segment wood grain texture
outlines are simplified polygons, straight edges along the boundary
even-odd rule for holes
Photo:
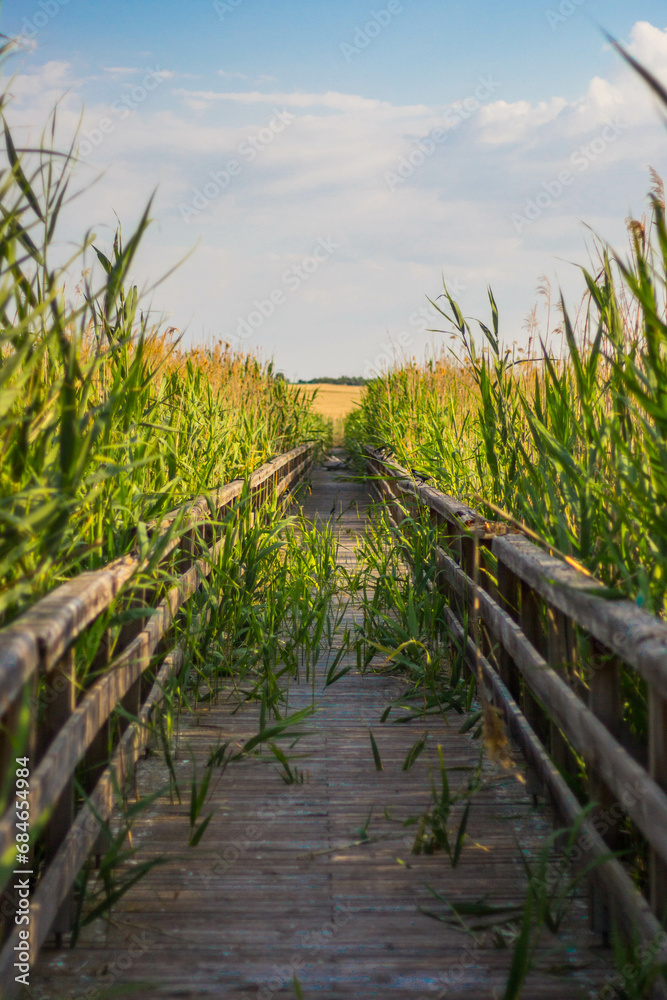
[[[552,556],[518,534],[493,539],[493,552],[538,593],[638,671],[655,691],[667,698],[667,623],[642,610],[628,600],[610,600],[596,594],[605,590],[602,584]]]
[[[586,761],[602,778],[619,802],[627,803],[627,811],[660,857],[667,862],[667,795],[647,771],[617,740],[527,639],[522,628],[484,590],[479,591],[479,609],[481,617],[523,676],[533,694],[548,710],[551,717]],[[470,603],[473,590],[473,582],[444,550],[438,549],[435,554],[438,568],[453,591]],[[495,539],[494,544],[502,542],[507,539]]]

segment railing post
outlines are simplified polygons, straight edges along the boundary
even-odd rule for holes
[[[519,596],[518,579],[512,570],[499,558],[497,567],[498,595],[500,606],[514,621],[518,622],[519,616]],[[501,679],[518,705],[521,701],[521,680],[520,675],[511,657],[502,644],[500,644],[498,659],[499,672]]]
[[[547,644],[541,616],[542,601],[531,587],[520,579],[521,608],[520,613],[520,623],[523,633],[534,648],[543,655],[547,655]],[[543,708],[524,682],[523,687],[522,710],[528,722],[543,746],[548,747],[550,743],[550,722]],[[542,784],[530,767],[529,772],[529,790],[535,799],[543,790]]]
[[[490,547],[490,541],[488,537],[479,537],[478,544],[479,561],[478,574],[478,584],[481,590],[485,591],[494,601],[498,600],[497,586],[491,572]],[[496,645],[484,621],[480,618],[479,625],[479,630],[482,654],[488,659],[493,659],[496,654]]]
[[[541,616],[542,608],[542,601],[531,587],[522,580],[520,584],[521,600],[520,623],[523,633],[534,648],[543,655],[547,653],[545,637]],[[528,688],[524,684],[523,703],[523,710],[527,720],[545,746],[549,745],[549,724],[543,709]]]
[[[561,612],[551,606],[547,606],[548,635],[547,640],[547,661],[554,670],[563,676],[569,684],[571,681],[569,668],[576,663],[576,644],[571,620]],[[551,721],[550,743],[551,757],[563,772],[569,773],[576,768],[576,760],[567,742],[556,725]]]
[[[83,769],[82,782],[84,791],[87,795],[92,791],[98,779],[108,764],[109,756],[109,746],[110,726],[108,717],[91,743],[83,759]],[[106,629],[102,636],[93,664],[93,671],[99,671],[111,662],[112,652],[112,644],[111,629]],[[108,849],[109,845],[105,832],[101,829],[92,848],[98,864],[102,853]]]
[[[591,648],[589,690],[589,707],[612,734],[618,733],[622,719],[622,700],[620,688],[619,661],[595,640],[591,638]],[[609,901],[606,894],[594,879],[590,882],[589,913],[592,929],[606,938],[610,931]],[[606,815],[615,802],[614,795],[594,771],[590,775],[589,797],[596,802],[596,814]],[[604,836],[611,850],[619,846],[618,830],[612,826]]]
[[[182,535],[180,545],[180,557],[178,560],[177,574],[181,575],[188,571],[192,565],[196,557],[196,535],[197,529],[192,527]]]
[[[46,676],[46,705],[39,730],[39,757],[43,756],[52,740],[68,720],[76,706],[76,663],[74,650],[69,650],[51,673]],[[69,779],[54,808],[44,832],[43,841],[44,860],[47,865],[52,861],[64,840],[74,820],[75,811],[73,779]],[[56,948],[62,948],[62,935],[70,932],[73,924],[74,908],[73,892],[71,890],[63,903],[51,928],[55,936]]]
[[[451,555],[465,573],[472,578],[474,554],[470,548],[467,552],[462,530],[457,523],[448,523],[448,535],[445,542],[450,551]],[[464,596],[453,589],[452,594],[452,601],[453,609],[461,624],[470,631],[470,612],[471,606]]]
[[[142,632],[146,623],[146,616],[140,616],[122,626],[116,647],[120,653]],[[143,675],[134,682],[121,700],[122,708],[131,716],[138,717],[140,711]],[[152,591],[146,588],[141,588],[136,591],[129,604],[130,609],[136,610],[145,609],[152,599]],[[188,537],[190,549],[187,559],[187,566],[179,568],[181,573],[186,572],[193,560],[194,542],[192,538],[192,532],[188,532]],[[121,732],[125,730],[129,724],[128,719],[120,719]]]
[[[663,789],[667,790],[667,701],[656,693],[649,689],[649,769],[651,776]],[[654,850],[650,850],[650,900],[653,911],[661,922],[667,914],[667,866]]]

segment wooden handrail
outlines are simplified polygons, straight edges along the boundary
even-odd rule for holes
[[[117,641],[112,662],[100,648],[102,667],[75,704],[73,646],[77,640],[118,598],[124,588],[143,569],[139,554],[129,554],[92,573],[85,573],[55,589],[0,632],[0,721],[3,727],[0,763],[0,785],[5,788],[14,769],[13,739],[20,726],[20,710],[26,698],[35,697],[38,678],[53,680],[54,695],[38,727],[34,724],[30,739],[30,811],[32,828],[42,825],[39,835],[48,846],[46,864],[31,898],[30,951],[33,961],[52,928],[58,937],[70,927],[69,901],[75,877],[96,843],[100,825],[112,812],[118,774],[127,775],[141,752],[151,714],[161,702],[166,684],[183,662],[183,649],[178,646],[162,654],[162,664],[147,695],[141,698],[140,684],[178,614],[208,576],[225,540],[208,545],[205,530],[242,496],[246,482],[237,479],[205,497],[198,497],[151,527],[152,532],[167,539],[160,559],[175,558],[180,571],[177,581],[149,614]],[[249,477],[250,501],[261,507],[264,497],[288,491],[311,467],[315,446],[308,443],[264,464]],[[115,708],[133,697],[137,720],[127,727],[108,761],[108,725]],[[10,984],[19,928],[11,925],[0,954],[0,984]],[[85,801],[75,815],[73,776],[83,760],[96,775]],[[16,817],[14,800],[0,818],[0,856],[6,859],[13,849]],[[10,874],[2,885],[2,914],[15,903],[6,885],[14,878]],[[167,537],[177,521],[180,537]],[[11,996],[11,989],[4,989],[2,996]]]
[[[580,821],[586,861],[596,861],[592,881],[596,893],[592,913],[597,930],[609,931],[608,911],[629,936],[638,930],[643,943],[657,949],[656,960],[667,961],[667,937],[661,925],[667,902],[667,623],[624,600],[608,600],[603,584],[550,554],[511,527],[485,519],[466,505],[418,480],[398,464],[367,446],[365,452],[368,475],[378,497],[388,503],[391,519],[399,528],[415,507],[427,510],[432,521],[443,526],[432,551],[439,585],[451,599],[445,611],[446,624],[463,645],[468,665],[474,674],[480,665],[495,704],[502,710],[509,729],[539,777],[559,816],[570,825]],[[563,756],[563,738],[586,760],[595,790],[617,806],[615,812],[629,816],[646,839],[651,855],[650,900],[644,899],[619,861],[609,859],[611,847],[588,818],[555,764],[553,755]],[[619,661],[636,671],[646,681],[649,693],[649,744],[641,754],[625,736],[621,705],[615,689]],[[574,655],[572,628],[597,646],[597,670],[585,703],[580,686],[569,682],[567,657]],[[475,611],[494,645],[493,651],[476,650],[466,625]],[[476,588],[473,571],[475,548],[481,561],[489,550],[497,560],[496,578],[480,572]],[[655,986],[655,996],[667,996],[663,982]],[[547,745],[537,737],[536,729],[547,734]],[[542,618],[549,621],[548,634]]]
[[[494,538],[492,548],[497,557],[538,594],[614,652],[626,663],[636,669],[653,689],[667,698],[667,623],[639,608],[629,600],[610,600],[606,597],[596,595],[596,590],[605,590],[602,583],[582,573],[546,552],[521,535]]]

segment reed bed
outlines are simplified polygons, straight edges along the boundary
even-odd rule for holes
[[[652,169],[648,211],[642,219],[628,218],[629,251],[620,255],[598,240],[592,266],[581,269],[583,295],[573,311],[560,296],[554,303],[547,278],[541,279],[538,291],[545,308],[542,323],[535,306],[525,324],[529,337],[527,347],[507,346],[501,333],[498,307],[489,288],[490,320],[472,325],[447,289],[432,303],[444,322],[437,331],[455,342],[425,366],[408,361],[368,384],[360,410],[348,419],[348,440],[353,445],[361,440],[390,447],[404,464],[430,476],[445,490],[478,506],[491,518],[501,508],[606,581],[611,589],[662,615],[667,602],[667,297],[667,233],[664,184]],[[613,45],[667,107],[667,90],[611,39]]]
[[[491,503],[528,525],[548,542],[579,561],[614,589],[654,612],[664,614],[667,589],[664,570],[667,538],[665,516],[665,431],[667,427],[664,293],[667,237],[662,187],[651,192],[651,219],[631,222],[631,255],[624,260],[603,249],[597,270],[582,270],[587,292],[574,317],[562,300],[552,311],[547,284],[541,284],[549,312],[557,312],[558,324],[534,331],[530,354],[503,344],[493,295],[489,293],[492,317],[490,326],[480,323],[482,342],[476,338],[458,303],[445,291],[447,305],[439,309],[447,324],[442,331],[458,342],[424,365],[406,361],[368,385],[360,410],[348,420],[348,440],[391,447],[401,463],[434,480],[441,489],[479,507],[490,518],[502,517]]]

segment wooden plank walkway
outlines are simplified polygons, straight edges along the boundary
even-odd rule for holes
[[[33,975],[30,997],[101,999],[106,996],[209,997],[261,1000],[296,996],[291,978],[296,972],[306,998],[392,997],[401,1000],[435,997],[502,998],[512,950],[495,946],[489,932],[474,935],[425,915],[418,907],[444,911],[427,889],[428,884],[452,901],[522,904],[527,889],[516,842],[533,856],[553,827],[548,808],[535,806],[515,774],[484,763],[484,787],[473,799],[467,844],[455,870],[443,854],[411,856],[415,827],[406,830],[399,822],[422,813],[430,800],[429,769],[437,766],[437,743],[441,744],[453,787],[464,785],[479,761],[480,741],[459,732],[462,717],[452,714],[450,726],[429,717],[427,750],[409,772],[400,770],[407,752],[426,727],[421,720],[405,725],[379,725],[382,710],[402,689],[401,680],[370,671],[363,677],[354,671],[325,691],[320,675],[315,688],[319,709],[297,752],[308,755],[297,765],[309,774],[306,784],[286,786],[268,764],[249,758],[230,766],[215,787],[206,812],[215,807],[214,817],[199,847],[187,849],[188,805],[172,805],[166,795],[137,821],[133,836],[139,862],[160,855],[168,860],[135,886],[114,911],[112,925],[100,921],[85,930],[74,951],[45,950]],[[610,975],[609,954],[588,931],[585,903],[578,899],[559,940],[544,940],[523,996],[533,998],[590,997]],[[340,562],[355,565],[355,539],[364,529],[369,502],[362,488],[317,469],[303,510],[308,518],[328,521],[335,503]],[[183,721],[178,767],[185,788],[195,759],[200,777],[210,749],[220,740],[248,738],[257,731],[258,708],[231,715],[232,704],[222,703]],[[165,767],[157,756],[139,763],[137,782],[142,795],[165,784]],[[305,682],[290,688],[290,711],[310,704],[314,689]],[[385,770],[375,771],[368,734],[372,727]],[[368,842],[354,845],[372,807]]]

